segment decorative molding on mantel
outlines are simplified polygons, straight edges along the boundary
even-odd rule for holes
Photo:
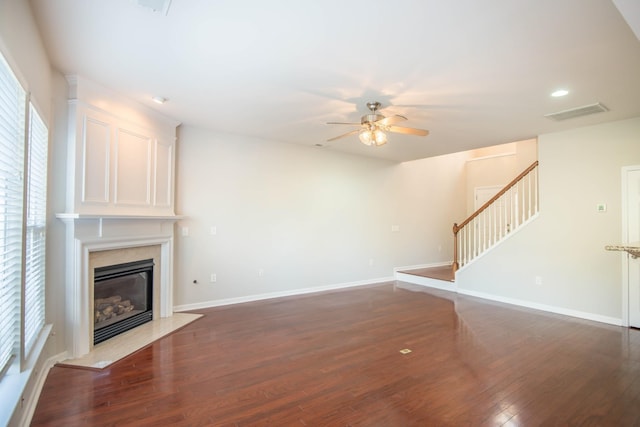
[[[170,220],[176,221],[186,218],[182,215],[168,215],[164,216],[144,215],[135,215],[101,214],[92,214],[70,213],[57,213],[56,217],[61,220],[66,221],[71,220],[94,219],[123,220]]]
[[[157,221],[162,222],[175,222],[185,218],[185,216],[179,215],[159,216],[137,215],[117,215],[91,214],[69,213],[59,213],[55,216],[69,226],[80,221],[97,221],[97,232],[96,237],[104,237],[104,222],[113,223],[121,223],[132,220],[135,222],[153,222]]]

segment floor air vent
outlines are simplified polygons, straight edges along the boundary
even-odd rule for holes
[[[557,121],[559,121],[573,118],[597,113],[609,111],[607,107],[600,103],[597,103],[570,109],[544,115],[544,117]]]

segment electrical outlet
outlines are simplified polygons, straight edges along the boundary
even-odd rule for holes
[[[210,281],[211,283],[215,283],[217,280],[217,275],[215,273],[211,273],[210,277]]]
[[[535,276],[535,284],[538,285],[542,285],[542,277],[540,276]]]
[[[264,271],[261,267],[259,270],[258,268],[258,275],[259,277],[263,277],[264,275]]]
[[[210,229],[210,235],[217,235],[217,227],[215,226],[211,226]]]
[[[189,236],[189,228],[187,227],[182,227],[181,232],[182,236],[185,237]]]

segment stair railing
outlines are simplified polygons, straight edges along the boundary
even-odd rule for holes
[[[527,221],[534,215],[538,213],[539,204],[538,183],[538,161],[537,160],[482,206],[460,224],[454,223],[453,227],[454,241],[454,249],[453,268],[454,272],[496,244]]]

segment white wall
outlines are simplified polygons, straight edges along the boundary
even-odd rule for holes
[[[460,292],[481,294],[557,309],[568,314],[573,313],[616,324],[622,317],[621,272],[621,259],[619,254],[605,251],[603,246],[621,241],[621,167],[640,164],[640,118],[581,128],[563,132],[541,135],[538,140],[539,162],[540,214],[538,218],[486,256],[460,270],[456,276]],[[596,212],[597,203],[606,203],[608,208],[605,213]],[[542,285],[535,285],[535,276],[541,276]]]
[[[455,211],[464,209],[464,199],[460,196],[464,183],[460,175],[464,163],[461,155],[398,164],[334,153],[329,150],[254,140],[183,126],[179,130],[176,203],[177,213],[188,217],[178,225],[189,229],[189,237],[181,237],[181,229],[177,232],[175,305],[182,306],[310,288],[335,286],[392,278],[394,266],[451,260],[451,226]],[[210,283],[210,273],[217,274],[217,283]],[[392,225],[399,225],[399,232],[391,232]],[[217,235],[210,235],[210,227],[216,227]]]
[[[51,70],[48,58],[28,2],[23,0],[1,0],[0,5],[0,49],[26,90],[31,93],[31,99],[46,123],[50,117],[51,101],[50,92]]]
[[[453,258],[453,223],[460,218],[464,218],[465,208],[465,163],[469,156],[469,152],[456,153],[399,164],[400,176],[398,187],[394,191],[396,195],[395,205],[400,219],[401,230],[397,237],[394,253],[393,265],[397,267],[439,263],[451,263]]]
[[[58,72],[52,71],[52,98],[53,102],[52,115],[50,126],[50,145],[49,149],[47,210],[48,214],[47,229],[46,302],[47,323],[54,325],[52,331],[55,335],[51,338],[50,348],[51,354],[58,354],[66,351],[65,340],[65,312],[66,306],[65,295],[65,226],[63,222],[55,217],[56,213],[65,212],[66,188],[66,163],[67,153],[66,148],[68,119],[67,118],[67,86],[65,78]]]
[[[469,152],[470,157],[466,162],[466,216],[471,215],[475,210],[475,189],[479,187],[504,187],[534,162],[537,158],[537,139],[532,139],[473,150]],[[466,218],[456,218],[456,222],[460,223]]]

